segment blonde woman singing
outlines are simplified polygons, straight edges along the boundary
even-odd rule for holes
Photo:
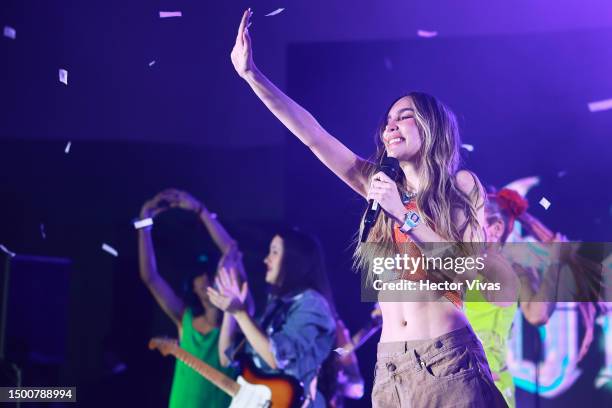
[[[386,156],[395,158],[400,162],[401,174],[397,183],[377,170],[375,163],[362,159],[326,131],[313,116],[280,90],[258,70],[254,63],[251,39],[248,28],[252,13],[249,8],[242,16],[231,58],[235,69],[269,110],[335,174],[365,199],[378,201],[383,210],[371,231],[368,243],[358,245],[356,255],[357,265],[366,266],[379,251],[383,253],[405,246],[418,250],[423,243],[442,242],[455,243],[481,241],[485,198],[478,179],[470,172],[458,169],[460,142],[455,115],[435,98],[426,94],[414,92],[399,98],[390,105],[378,133],[376,162]],[[378,351],[372,401],[373,407],[481,407],[506,406],[501,395],[494,385],[482,346],[474,334],[462,310],[461,294],[457,292],[432,292],[427,300],[416,302],[381,302],[383,325]]]

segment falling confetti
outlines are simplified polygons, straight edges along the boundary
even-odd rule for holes
[[[274,16],[279,14],[285,10],[284,8],[279,8],[265,15],[267,17]]]
[[[558,178],[562,178],[566,176],[568,172],[566,170],[562,170],[558,172],[557,175]]]
[[[608,110],[612,109],[612,99],[609,99],[605,100],[588,103],[588,107],[591,112],[596,112],[601,111]]]
[[[41,222],[40,227],[40,231],[42,239],[46,239],[46,235],[44,223],[43,225]]]
[[[4,245],[0,244],[0,250],[5,253],[9,256],[11,257],[15,257],[16,255],[15,253],[11,251],[7,248]]]
[[[114,248],[109,245],[105,243],[103,243],[102,246],[102,250],[116,257],[118,257],[118,253]]]
[[[15,40],[16,38],[16,30],[12,27],[8,26],[4,26],[3,33],[5,37]]]
[[[153,219],[151,218],[145,218],[143,219],[134,221],[134,223],[133,224],[135,229],[140,229],[154,225],[153,224]]]
[[[429,31],[423,30],[419,30],[418,29],[417,34],[419,37],[428,38],[436,37],[438,34],[438,32],[436,31]]]
[[[343,356],[349,353],[348,352],[345,348],[340,347],[333,350],[333,351],[337,353],[338,355]]]
[[[66,86],[68,83],[68,72],[64,69],[59,69],[59,81],[65,84]]]
[[[182,17],[182,12],[180,11],[160,11],[159,13],[159,17],[162,18],[181,17]]]
[[[71,141],[68,141],[67,145],[66,145],[64,150],[65,154],[69,154],[70,153],[71,145]]]
[[[461,147],[470,152],[473,152],[474,150],[474,146],[470,144],[462,144]]]
[[[157,62],[155,60],[151,60],[153,61],[149,62],[148,66],[151,67]]]
[[[549,200],[544,197],[542,197],[542,198],[539,202],[539,203],[543,208],[547,210],[550,207],[551,203]]]

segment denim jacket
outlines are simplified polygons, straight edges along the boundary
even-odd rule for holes
[[[270,295],[263,314],[257,320],[260,325],[264,321],[270,322],[261,328],[270,339],[270,345],[278,370],[270,368],[247,341],[244,351],[263,372],[271,374],[282,373],[289,375],[299,380],[305,388],[305,395],[308,395],[310,383],[317,375],[322,362],[327,358],[335,342],[335,336],[336,324],[328,304],[324,297],[318,292],[309,288],[301,293],[280,297]],[[318,391],[314,403],[309,407],[325,407],[325,402],[323,397]],[[226,351],[227,356],[232,356],[236,343]]]

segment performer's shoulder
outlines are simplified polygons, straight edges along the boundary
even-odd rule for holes
[[[321,301],[326,302],[325,298],[321,293],[316,290],[310,288],[305,290],[302,293],[302,298],[301,300],[305,302],[310,302],[315,301],[313,302]]]
[[[313,289],[306,289],[302,294],[301,298],[299,301],[300,305],[300,309],[302,309],[320,312],[327,314],[331,313],[330,310],[330,306],[325,296],[318,291]]]
[[[463,169],[458,171],[455,175],[455,179],[457,184],[457,187],[467,194],[468,194],[476,187],[480,188],[481,183],[476,175],[472,172],[465,169]]]

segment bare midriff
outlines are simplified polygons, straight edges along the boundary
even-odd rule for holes
[[[449,301],[432,298],[432,301],[408,302],[380,302],[383,322],[380,342],[390,342],[431,339],[468,325],[468,321],[462,311]]]
[[[389,342],[431,339],[461,328],[469,324],[462,310],[462,301],[460,292],[451,291],[439,292],[421,292],[418,301],[394,302],[388,302],[379,298],[383,321],[380,342]],[[410,256],[421,256],[421,252],[408,235],[400,231],[399,225],[395,224],[393,232],[394,242],[401,244]],[[427,279],[427,272],[420,267],[414,274],[402,274],[401,279],[416,281]],[[407,209],[418,210],[415,202],[410,202],[405,205]]]

